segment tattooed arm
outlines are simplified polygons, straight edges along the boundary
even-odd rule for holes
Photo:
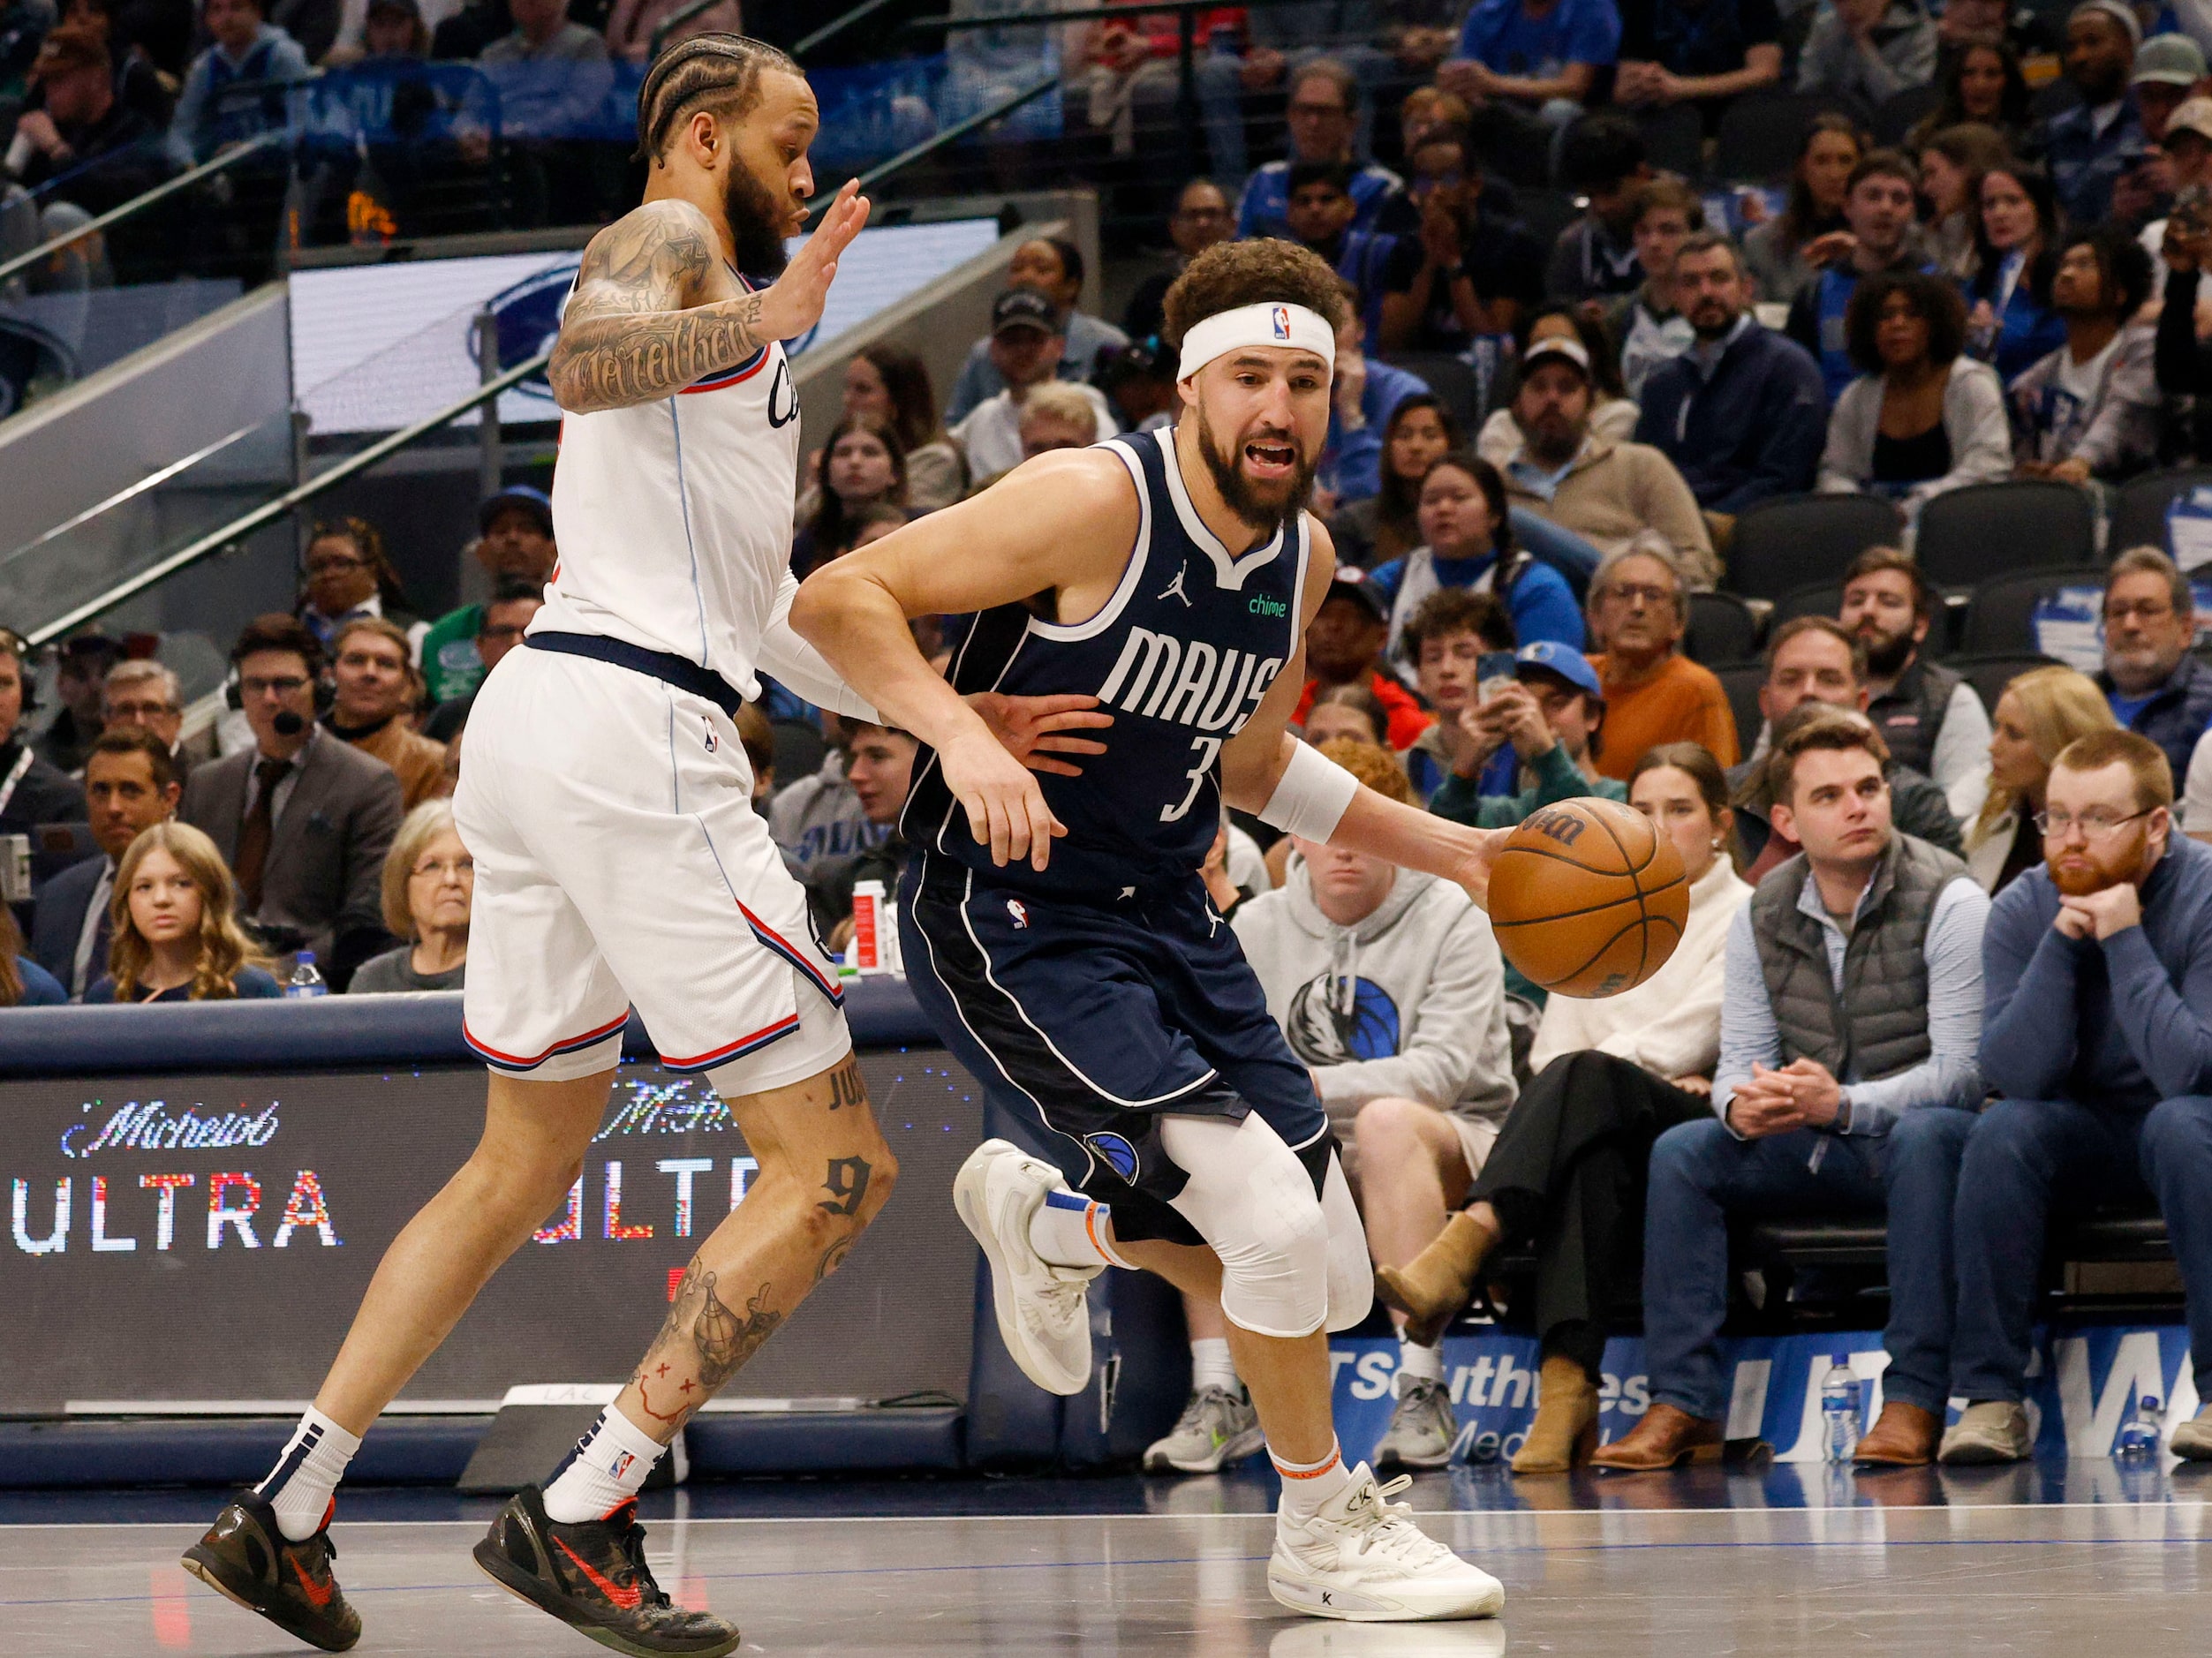
[[[549,364],[548,378],[559,405],[568,412],[583,413],[652,402],[743,361],[766,342],[796,337],[819,321],[840,255],[866,222],[869,203],[848,183],[781,280],[766,290],[702,304],[698,299],[714,280],[722,252],[721,234],[704,211],[676,198],[649,201],[595,237],[586,250]]]

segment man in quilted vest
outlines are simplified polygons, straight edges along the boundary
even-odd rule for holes
[[[1883,1415],[1857,1449],[1861,1462],[1924,1465],[1936,1452],[1948,1395],[1954,1295],[1951,1230],[1959,1160],[1983,1093],[1978,1054],[1982,996],[1980,948],[1989,902],[1956,857],[1893,828],[1884,743],[1863,714],[1841,711],[1789,727],[1766,761],[1775,826],[1803,848],[1763,879],[1726,942],[1720,1057],[1712,1088],[1714,1119],[1671,1128],[1653,1147],[1647,1197],[1644,1300],[1651,1406],[1632,1433],[1597,1451],[1596,1466],[1620,1471],[1651,1471],[1720,1457],[1732,1387],[1717,1345],[1727,1304],[1730,1217],[1888,1215],[1891,1303]]]

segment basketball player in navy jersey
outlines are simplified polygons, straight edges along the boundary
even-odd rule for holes
[[[1227,801],[1305,839],[1344,844],[1457,881],[1482,900],[1501,832],[1476,832],[1382,798],[1286,731],[1304,675],[1302,640],[1334,570],[1327,532],[1303,509],[1328,423],[1334,341],[1348,305],[1328,265],[1294,243],[1267,240],[1218,245],[1198,256],[1166,297],[1166,329],[1181,351],[1177,426],[1032,459],[977,499],[925,518],[809,578],[791,622],[893,720],[926,742],[902,825],[914,852],[900,890],[906,965],[917,997],[953,1051],[1031,1134],[1045,1159],[987,1141],[961,1171],[955,1202],[993,1266],[999,1327],[1015,1359],[1042,1388],[1073,1395],[1090,1382],[1087,1285],[1106,1264],[1148,1269],[1219,1305],[1284,1488],[1268,1584],[1280,1603],[1317,1616],[1373,1622],[1483,1617],[1501,1608],[1503,1586],[1421,1533],[1365,1467],[1345,1467],[1332,1430],[1327,1330],[1350,1328],[1369,1311],[1372,1277],[1362,1228],[1312,1083],[1267,1014],[1261,988],[1197,877]],[[962,692],[1095,694],[1116,720],[1107,754],[1076,776],[1035,780],[1007,757],[961,696]],[[947,683],[910,644],[910,616],[979,611]]]
[[[544,1488],[527,1488],[505,1506],[474,1556],[495,1582],[625,1654],[726,1654],[740,1639],[728,1620],[673,1605],[647,1569],[634,1496],[668,1442],[843,1259],[889,1195],[896,1172],[852,1056],[835,970],[810,933],[804,898],[751,805],[751,780],[734,717],[765,669],[812,700],[871,721],[878,718],[788,626],[789,545],[799,442],[796,396],[781,343],[812,328],[868,206],[848,184],[785,271],[784,239],[803,226],[817,103],[789,57],[740,36],[707,34],[675,46],[654,64],[639,93],[640,156],[652,163],[645,204],[594,237],[585,253],[548,371],[565,419],[552,505],[562,556],[532,629],[478,693],[455,812],[477,870],[464,1033],[491,1069],[486,1131],[472,1158],[408,1225],[384,1256],[336,1361],[268,1479],[227,1506],[184,1564],[210,1586],[317,1647],[344,1651],[362,1631],[330,1571],[332,1492],[370,1424],[449,1334],[489,1276],[566,1197],[605,1110],[628,1012],[638,1007],[671,1069],[703,1074],[725,1099],[759,1167],[744,1200],[698,1248],[631,1380]],[[1043,705],[989,697],[975,705],[1022,756],[1096,751],[1092,740],[1048,734],[1110,722],[1079,697]]]

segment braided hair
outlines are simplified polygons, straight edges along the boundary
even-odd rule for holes
[[[759,75],[764,69],[797,75],[803,72],[789,55],[758,40],[726,32],[710,32],[688,38],[668,48],[653,62],[638,95],[638,147],[633,161],[657,161],[678,122],[703,106],[716,106],[732,115],[746,114],[758,101]]]

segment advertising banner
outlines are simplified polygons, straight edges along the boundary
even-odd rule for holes
[[[468,1157],[482,1129],[485,1089],[480,1066],[411,1070],[0,1082],[0,1181],[7,1189],[10,1235],[0,1246],[0,1413],[40,1413],[200,1403],[230,1410],[307,1399],[332,1358],[381,1255],[404,1225]],[[516,1253],[402,1397],[405,1402],[492,1403],[517,1383],[622,1382],[655,1329],[692,1249],[745,1198],[758,1163],[708,1082],[638,1064],[622,1066],[606,1119],[565,1201]],[[948,1202],[953,1172],[980,1136],[980,1092],[942,1051],[864,1052],[859,1061],[885,1134],[902,1164],[902,1195],[730,1390],[748,1397],[880,1398],[930,1390],[966,1397],[977,1254]],[[871,1170],[833,1166],[822,1172],[826,1202],[855,1202]]]
[[[2039,1455],[2104,1458],[2146,1393],[2159,1401],[2163,1445],[2200,1407],[2181,1326],[2062,1325],[2036,1331],[2026,1406]],[[1725,1431],[1732,1439],[1763,1438],[1782,1463],[1818,1463],[1824,1458],[1820,1390],[1836,1355],[1842,1354],[1860,1383],[1868,1426],[1880,1413],[1882,1374],[1889,1362],[1878,1330],[1807,1336],[1750,1337],[1722,1341],[1723,1360],[1733,1378]],[[1537,1342],[1532,1337],[1494,1333],[1446,1338],[1444,1370],[1461,1429],[1453,1460],[1479,1462],[1510,1458],[1521,1445],[1536,1405]],[[1340,1338],[1332,1340],[1336,1421],[1346,1458],[1366,1458],[1387,1425],[1393,1406],[1399,1347],[1394,1340]],[[1602,1439],[1607,1443],[1627,1435],[1650,1404],[1642,1339],[1616,1338],[1606,1344],[1600,1395]]]

